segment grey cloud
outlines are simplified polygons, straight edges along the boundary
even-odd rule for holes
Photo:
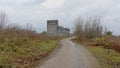
[[[49,19],[56,19],[60,20],[60,25],[63,25],[64,27],[68,27],[72,29],[74,22],[78,16],[86,16],[84,17],[90,16],[94,16],[96,15],[101,16],[105,19],[104,20],[103,24],[107,26],[110,31],[111,29],[114,33],[115,34],[120,34],[120,31],[117,29],[120,29],[120,12],[120,1],[118,0],[65,0],[65,2],[61,7],[55,8],[48,8],[42,5],[45,1],[46,0],[30,0],[26,2],[21,3],[15,2],[6,2],[9,0],[5,0],[3,1],[5,2],[1,2],[4,0],[2,0],[0,2],[0,7],[1,11],[3,9],[8,15],[11,21],[15,22],[19,22],[23,25],[27,23],[31,23],[37,30],[38,31],[46,30],[46,20]],[[59,3],[59,0],[58,1]],[[114,28],[115,27],[117,28]]]

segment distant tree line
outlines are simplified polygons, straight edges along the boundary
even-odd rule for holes
[[[36,33],[36,32],[32,27],[32,25],[28,24],[26,24],[26,27],[23,27],[17,24],[9,24],[8,18],[6,13],[4,12],[0,12],[0,41],[4,41],[4,42],[8,39],[9,40],[13,40],[11,39],[16,38],[20,40],[22,40],[20,38],[29,40],[30,38],[30,40],[34,39],[32,40],[37,39],[45,38],[46,35],[44,33],[44,37],[42,32],[40,35],[40,33]]]

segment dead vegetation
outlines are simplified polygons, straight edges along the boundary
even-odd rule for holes
[[[99,17],[95,17],[97,16],[93,17],[90,17],[86,19],[82,17],[78,18],[75,23],[75,30],[74,34],[78,37],[78,39],[82,41],[82,40],[91,39],[97,37],[101,37],[105,32],[105,27],[104,27],[101,25],[102,21],[103,20]]]
[[[60,38],[52,38],[48,37],[44,34],[41,34],[37,33],[34,31],[33,30],[29,24],[27,24],[27,26],[23,28],[18,25],[6,25],[10,22],[7,21],[7,15],[3,12],[1,12],[0,15],[0,68],[34,68],[38,61],[47,56],[48,56],[49,53],[55,48],[57,43]]]
[[[91,42],[91,45],[96,46],[102,46],[107,49],[112,49],[118,52],[120,52],[120,37],[109,36],[105,36],[101,38],[97,38],[92,41],[94,42]]]

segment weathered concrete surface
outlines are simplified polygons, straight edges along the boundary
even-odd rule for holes
[[[73,43],[70,39],[65,39],[61,41],[62,45],[62,46],[58,52],[56,53],[43,64],[37,67],[38,68],[101,68],[99,63],[98,62],[89,51],[80,45],[77,45]]]

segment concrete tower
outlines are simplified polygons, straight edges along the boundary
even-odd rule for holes
[[[50,36],[56,36],[56,31],[58,28],[58,20],[47,20],[47,34]]]

